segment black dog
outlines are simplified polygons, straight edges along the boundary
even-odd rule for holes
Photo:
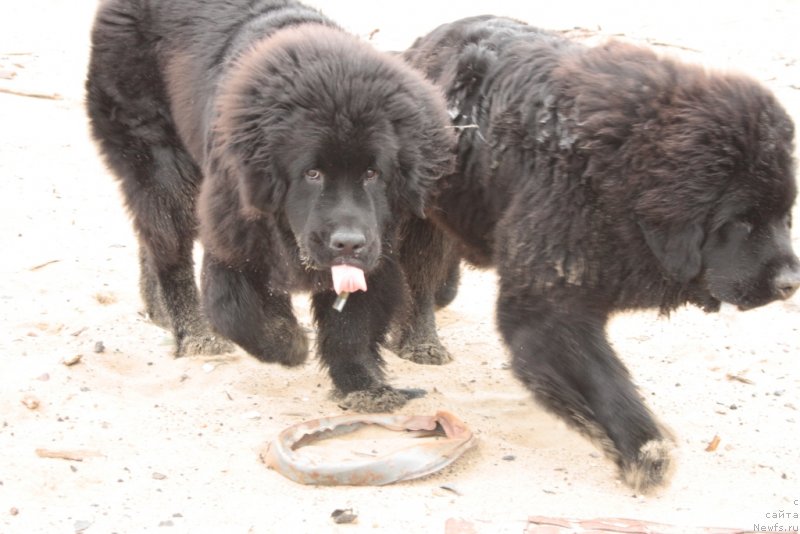
[[[409,393],[394,390],[385,383],[379,349],[395,311],[403,308],[406,286],[396,257],[398,226],[404,218],[422,213],[428,190],[443,173],[452,171],[452,134],[440,91],[398,58],[381,53],[346,33],[316,11],[291,0],[177,0],[169,2],[114,0],[102,4],[96,19],[88,81],[88,109],[94,133],[109,164],[118,177],[140,241],[141,288],[147,311],[156,323],[173,329],[179,354],[224,351],[226,342],[216,338],[207,325],[261,360],[297,366],[307,358],[308,343],[291,310],[290,293],[295,290],[312,291],[320,357],[348,406],[362,410],[389,410],[405,402]],[[341,312],[333,310],[332,268],[338,265],[365,278],[369,289],[352,294]],[[205,252],[202,276],[204,315],[199,307],[191,254],[198,225]]]
[[[599,444],[618,465],[627,483],[642,492],[666,483],[672,461],[672,439],[643,402],[626,369],[607,340],[605,329],[609,315],[620,310],[659,308],[663,314],[688,302],[714,312],[723,301],[747,309],[790,297],[800,284],[800,265],[790,244],[790,211],[796,195],[793,160],[793,124],[774,97],[763,86],[743,76],[718,74],[657,56],[648,50],[618,42],[590,48],[513,20],[484,16],[450,23],[419,39],[404,56],[445,89],[455,124],[461,129],[457,173],[439,182],[439,196],[429,214],[438,226],[457,238],[463,256],[481,266],[497,266],[500,282],[497,315],[498,327],[513,356],[513,370],[540,402]],[[415,286],[416,300],[431,303],[438,285],[454,267],[453,256],[434,257],[440,246],[427,257],[408,255],[410,272],[438,267],[439,281]],[[416,240],[434,240],[435,228],[415,221],[409,233],[422,233]],[[413,332],[431,330],[431,324],[413,324],[430,316],[420,313],[407,329]]]

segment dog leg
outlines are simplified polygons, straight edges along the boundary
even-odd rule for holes
[[[448,264],[445,269],[446,275],[444,279],[435,292],[434,296],[434,300],[437,310],[449,306],[457,296],[460,280],[461,266],[460,258],[453,249],[451,256],[448,259]]]
[[[425,394],[420,390],[402,390],[393,388],[386,383],[383,368],[384,362],[379,352],[379,346],[383,342],[396,309],[402,306],[404,293],[399,267],[387,260],[383,266],[369,275],[369,291],[351,293],[346,304],[341,312],[333,310],[334,292],[328,291],[315,294],[312,299],[314,316],[318,326],[317,348],[321,363],[328,368],[335,390],[335,394],[343,408],[361,412],[390,412],[402,406],[410,399]]]
[[[404,222],[401,236],[400,258],[410,292],[409,308],[399,316],[393,329],[392,341],[388,347],[400,357],[421,364],[440,365],[452,362],[452,357],[439,339],[436,328],[434,309],[450,303],[457,294],[460,271],[460,258],[456,252],[454,243],[441,231],[425,220],[414,218]]]
[[[158,79],[153,77],[155,59],[144,51],[135,27],[115,27],[121,39],[109,41],[94,51],[87,83],[87,105],[94,135],[99,142],[107,163],[117,177],[139,241],[140,289],[147,313],[157,325],[171,329],[175,338],[177,356],[193,353],[213,354],[228,350],[231,344],[213,335],[200,312],[193,267],[192,248],[196,233],[195,200],[201,173],[178,138],[171,120],[169,106]],[[132,24],[133,17],[116,17],[113,24]],[[133,49],[142,52],[131,57],[127,52]],[[110,69],[124,63],[126,68]]]
[[[172,325],[164,298],[152,260],[149,256],[146,246],[140,243],[139,254],[140,278],[139,283],[141,298],[144,303],[147,316],[154,324],[166,330],[172,330]]]
[[[176,342],[176,357],[191,354],[217,354],[231,350],[231,344],[212,333],[207,322],[201,313],[192,254],[194,239],[194,229],[193,202],[172,195],[156,186],[138,189],[137,196],[130,201],[136,205],[133,216],[140,243],[140,288],[148,314],[158,326],[171,328]],[[167,178],[158,178],[159,173],[168,172],[157,166],[154,170],[157,182]]]
[[[203,260],[202,279],[202,290],[204,310],[214,330],[231,340],[261,361],[279,363],[286,366],[296,366],[305,363],[309,351],[307,337],[296,320],[292,308],[290,296],[270,289],[264,273],[229,268],[206,253]]]
[[[513,355],[512,366],[515,374],[533,393],[537,401],[596,443],[618,466],[625,482],[638,492],[646,493],[668,483],[674,464],[673,453],[674,445],[668,433],[655,419],[643,402],[624,365],[614,353],[605,336],[606,314],[587,315],[586,307],[570,306],[562,299],[557,306],[550,305],[545,299],[501,291],[498,307],[498,325]]]

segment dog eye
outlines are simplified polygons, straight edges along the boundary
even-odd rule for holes
[[[320,170],[314,169],[310,169],[305,172],[305,178],[309,181],[313,182],[317,182],[321,181],[323,175]]]
[[[376,170],[371,168],[368,168],[365,172],[364,177],[366,182],[374,182],[378,178],[380,173]]]

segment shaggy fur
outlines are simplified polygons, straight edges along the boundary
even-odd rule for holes
[[[452,134],[440,92],[398,58],[382,54],[342,30],[318,12],[291,0],[176,0],[169,2],[114,0],[104,3],[97,14],[88,80],[88,109],[94,134],[112,170],[117,174],[140,241],[141,289],[149,316],[174,332],[178,353],[214,353],[227,347],[213,332],[233,341],[262,361],[296,366],[307,358],[308,342],[293,313],[290,292],[311,290],[319,356],[347,405],[359,410],[386,411],[403,404],[413,392],[396,391],[385,383],[379,349],[396,310],[401,309],[407,289],[396,257],[399,222],[422,212],[429,189],[443,173],[452,171]],[[342,313],[334,310],[330,267],[345,263],[365,270],[369,291],[351,294]],[[193,277],[192,249],[198,230],[205,250],[202,273],[203,314]]]
[[[456,237],[464,257],[481,266],[497,266],[500,282],[496,321],[513,358],[513,371],[541,403],[599,444],[618,465],[625,480],[638,491],[648,491],[666,483],[672,463],[672,439],[643,402],[627,370],[610,345],[605,330],[610,313],[621,310],[656,308],[665,313],[688,302],[715,312],[722,301],[747,309],[790,297],[800,283],[800,266],[790,244],[790,210],[796,195],[793,161],[793,123],[772,95],[763,86],[744,76],[716,73],[656,56],[649,50],[618,42],[590,48],[512,20],[487,16],[467,19],[444,25],[418,40],[404,56],[445,89],[455,124],[461,129],[457,173],[440,181],[439,197],[429,213],[439,228]],[[437,257],[433,248],[429,257],[408,256],[408,262],[423,261],[427,270],[439,270],[441,278],[453,271],[453,257]],[[439,285],[416,285],[415,299],[430,304]],[[436,234],[434,227],[415,222],[411,233]],[[407,332],[433,328],[411,322]]]

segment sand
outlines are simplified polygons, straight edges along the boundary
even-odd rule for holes
[[[467,270],[458,299],[438,316],[442,338],[456,358],[444,367],[422,367],[386,354],[391,380],[397,386],[426,388],[428,395],[407,405],[401,413],[428,415],[445,408],[460,417],[478,437],[478,446],[451,466],[426,478],[382,487],[316,487],[299,485],[264,467],[258,456],[264,444],[292,423],[343,413],[329,395],[330,381],[314,359],[296,370],[262,364],[240,351],[225,356],[173,359],[171,336],[143,318],[139,296],[135,240],[116,185],[100,161],[87,132],[82,89],[94,2],[6,0],[0,8],[0,264],[0,532],[55,532],[445,532],[448,519],[463,519],[460,532],[521,532],[530,516],[625,517],[682,525],[690,533],[695,526],[799,528],[800,458],[799,398],[800,298],[744,313],[728,310],[712,316],[687,307],[664,319],[654,312],[620,315],[611,322],[610,336],[655,411],[675,431],[680,447],[680,464],[671,486],[656,496],[640,497],[618,481],[615,470],[594,447],[539,408],[512,375],[493,323],[494,273]],[[391,6],[376,2],[319,1],[315,5],[383,49],[400,49],[441,22],[490,10],[552,29],[580,28],[650,44],[665,53],[719,67],[745,71],[771,86],[796,120],[800,118],[800,2],[561,2],[556,6],[535,2],[438,2],[410,0]],[[351,509],[356,522],[337,525],[330,516],[336,509]],[[302,323],[311,327],[305,297],[294,301]],[[717,436],[716,450],[705,450]]]

